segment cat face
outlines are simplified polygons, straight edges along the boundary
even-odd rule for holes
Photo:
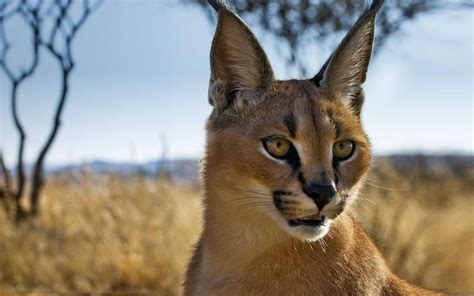
[[[228,190],[229,206],[240,212],[256,215],[265,215],[271,218],[289,233],[305,240],[317,239],[327,232],[332,221],[355,200],[359,188],[369,167],[370,159],[370,146],[357,115],[340,101],[325,98],[311,81],[282,81],[274,83],[271,91],[265,94],[260,103],[241,113],[229,110],[227,115],[213,114],[208,123],[208,150],[206,162],[207,171],[213,171],[212,180]]]
[[[208,99],[214,108],[207,125],[208,137],[204,173],[206,190],[220,198],[221,205],[237,216],[257,224],[266,219],[271,220],[274,226],[281,228],[291,235],[304,240],[313,240],[323,237],[328,231],[331,224],[354,200],[368,170],[371,156],[369,142],[360,122],[360,112],[363,100],[363,92],[361,86],[364,81],[372,47],[374,20],[377,7],[372,8],[361,18],[321,70],[313,79],[281,81],[274,80],[273,72],[264,52],[247,26],[233,13],[225,10],[219,12],[219,19],[211,53],[211,80]]]

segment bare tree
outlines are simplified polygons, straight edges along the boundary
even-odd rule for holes
[[[82,0],[80,9],[77,5],[78,1],[68,0],[54,0],[49,1],[39,0],[34,1],[24,0],[0,0],[0,67],[7,77],[11,87],[10,97],[12,117],[19,136],[19,145],[17,157],[16,190],[13,194],[16,201],[18,218],[25,214],[25,210],[21,207],[21,200],[24,195],[25,182],[24,163],[23,157],[26,138],[26,133],[20,120],[17,108],[18,102],[18,89],[22,83],[33,75],[39,63],[42,48],[58,62],[61,74],[61,89],[54,116],[53,124],[45,142],[41,149],[35,162],[31,176],[31,191],[30,195],[31,209],[31,214],[36,215],[38,211],[39,198],[43,187],[44,181],[43,169],[44,161],[56,137],[60,127],[62,114],[68,95],[70,80],[70,74],[74,67],[74,61],[72,51],[72,44],[79,30],[91,14],[98,8],[102,1],[98,0],[93,1]],[[5,26],[10,19],[18,15],[28,26],[32,33],[32,47],[33,57],[30,65],[17,74],[8,63],[8,55],[10,46]]]
[[[26,135],[18,114],[18,90],[21,84],[31,77],[38,65],[39,60],[40,33],[37,24],[40,23],[38,10],[40,5],[33,7],[29,6],[26,1],[22,1],[14,6],[12,1],[1,0],[0,5],[0,67],[6,75],[9,80],[10,84],[11,111],[14,123],[19,136],[19,146],[17,154],[17,169],[16,173],[17,189],[13,194],[16,201],[17,211],[18,215],[23,215],[24,211],[20,203],[25,185],[25,178],[23,158]],[[15,15],[19,15],[21,19],[29,24],[36,24],[32,27],[33,35],[32,50],[33,54],[30,65],[20,71],[20,73],[15,73],[7,63],[8,54],[10,47],[5,30],[5,22]]]
[[[55,5],[49,13],[54,19],[54,26],[47,41],[42,41],[42,45],[55,57],[60,66],[62,78],[60,97],[55,112],[53,126],[44,145],[41,150],[35,163],[32,176],[31,209],[33,215],[38,214],[38,202],[41,191],[43,187],[44,178],[43,173],[43,166],[44,160],[55,139],[61,124],[61,116],[68,94],[70,74],[74,67],[74,62],[72,54],[72,43],[79,30],[93,11],[100,5],[101,1],[96,1],[92,6],[88,0],[83,0],[82,12],[78,20],[74,21],[70,16],[70,12],[72,5],[72,0],[64,1],[57,0]],[[58,38],[62,38],[63,44],[62,49],[58,43]]]
[[[308,44],[325,44],[333,38],[349,30],[359,15],[362,7],[368,7],[369,0],[282,0],[277,1],[257,0],[222,0],[222,2],[228,2],[232,4],[238,14],[285,42],[289,49],[288,63],[299,67],[302,73],[306,72],[306,67],[299,58],[305,56],[301,51],[305,49]],[[401,30],[402,24],[428,13],[448,9],[455,9],[474,8],[473,0],[387,0],[378,17],[379,24],[377,33],[376,52],[385,42],[390,37]],[[200,5],[207,10],[211,20],[215,18],[206,0],[181,0],[185,3],[192,3]]]
[[[38,7],[29,7],[26,10],[26,2],[22,1],[12,8],[11,2],[5,1],[0,1],[0,67],[9,79],[10,85],[11,112],[13,117],[13,121],[19,136],[19,141],[17,157],[17,168],[16,172],[17,190],[13,194],[15,198],[17,206],[17,214],[21,216],[24,212],[20,202],[25,185],[25,178],[23,158],[26,136],[25,131],[18,115],[18,89],[22,83],[32,76],[38,65],[39,59],[40,34],[39,30],[33,30],[33,37],[32,48],[33,56],[31,60],[31,64],[17,74],[11,68],[7,63],[8,54],[10,47],[10,43],[8,42],[5,30],[5,22],[15,15],[19,15],[21,19],[29,24],[39,22],[38,11]]]

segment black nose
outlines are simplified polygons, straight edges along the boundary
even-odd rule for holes
[[[328,204],[336,193],[336,189],[334,185],[330,184],[311,183],[311,184],[304,186],[303,192],[311,198],[312,198],[320,210],[327,204]]]

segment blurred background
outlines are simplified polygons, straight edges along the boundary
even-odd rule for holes
[[[0,0],[0,292],[151,292],[161,295],[177,295],[192,247],[200,232],[201,213],[199,177],[199,160],[203,157],[205,140],[204,123],[212,108],[207,102],[210,47],[215,25],[215,14],[200,0]],[[365,85],[366,101],[362,116],[376,156],[358,211],[358,218],[379,247],[394,271],[403,278],[428,288],[454,292],[474,292],[474,231],[473,82],[473,5],[471,0],[398,0],[385,3],[378,21],[375,52]],[[312,77],[370,1],[360,0],[301,0],[285,1],[231,0],[239,14],[251,25],[266,51],[279,79]]]

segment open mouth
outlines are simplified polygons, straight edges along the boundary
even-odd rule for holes
[[[302,218],[289,220],[288,223],[291,226],[299,226],[303,225],[310,226],[320,226],[324,225],[326,221],[326,217],[318,214],[313,214],[315,215],[311,215],[303,217]]]

